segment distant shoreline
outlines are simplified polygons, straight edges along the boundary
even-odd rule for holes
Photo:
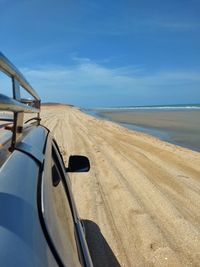
[[[57,106],[63,106],[74,107],[74,105],[62,103],[50,102],[45,102],[40,104],[42,105],[40,106],[45,106],[43,107],[50,106],[48,107]]]

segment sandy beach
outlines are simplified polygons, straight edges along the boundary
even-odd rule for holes
[[[75,108],[63,106],[52,106],[42,108],[42,123],[51,129],[58,143],[64,158],[66,162],[70,154],[81,154],[89,157],[91,164],[91,169],[89,173],[70,175],[72,187],[80,216],[83,220],[86,228],[86,235],[95,267],[143,266],[200,266],[200,153],[164,142],[142,133],[129,130],[109,121],[99,120],[83,113]]]

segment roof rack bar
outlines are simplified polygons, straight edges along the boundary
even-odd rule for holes
[[[12,98],[6,96],[2,94],[0,94],[0,110],[16,112],[33,113],[39,113],[40,111],[40,109],[38,108],[32,107],[26,104],[24,104]]]
[[[21,72],[17,70],[13,64],[0,52],[0,69],[3,71],[9,76],[13,79],[13,78],[17,80],[22,87],[31,95],[35,98],[35,99],[40,101],[40,98],[36,92],[27,81]],[[13,96],[15,99],[14,95]]]
[[[14,122],[12,130],[13,133],[11,143],[11,147],[8,149],[12,152],[14,150],[16,143],[16,142],[21,136],[23,130],[23,126],[24,112],[14,112]]]
[[[0,52],[0,71],[2,71],[11,78],[12,82],[13,97],[11,98],[0,93],[0,110],[9,111],[14,112],[13,122],[13,126],[8,129],[13,132],[12,137],[10,151],[14,151],[16,143],[20,138],[22,136],[24,119],[24,113],[37,113],[37,120],[38,126],[40,123],[40,105],[41,101],[40,98],[36,92],[26,80],[20,71],[18,71],[12,63]],[[20,87],[21,87],[34,98],[30,100],[21,98]]]
[[[13,98],[17,100],[20,100],[21,96],[20,98],[20,85],[16,78],[12,77],[12,84],[13,94]]]

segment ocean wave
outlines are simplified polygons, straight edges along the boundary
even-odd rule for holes
[[[189,109],[196,110],[200,110],[200,105],[186,105],[184,106],[147,106],[131,107],[116,107],[102,108],[98,108],[94,110],[186,110],[184,109],[189,110]]]

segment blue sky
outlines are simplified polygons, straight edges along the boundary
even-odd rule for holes
[[[130,0],[121,1],[117,0],[104,1],[70,0],[0,0],[0,28],[1,50],[24,74],[29,81],[36,89],[44,102],[49,101],[64,102],[86,107],[115,106],[183,103],[196,103],[200,101],[200,0],[170,0],[166,1]]]

